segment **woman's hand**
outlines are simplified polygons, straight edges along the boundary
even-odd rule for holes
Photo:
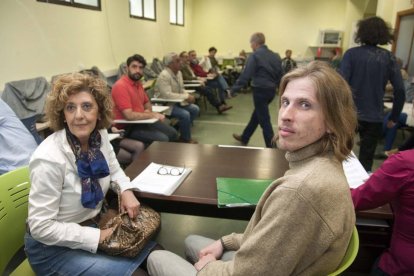
[[[134,218],[138,215],[139,211],[140,203],[137,199],[134,194],[131,190],[125,190],[121,195],[121,211],[124,212],[126,211],[131,219]]]

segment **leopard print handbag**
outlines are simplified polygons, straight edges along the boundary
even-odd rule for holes
[[[133,257],[137,256],[149,240],[152,238],[159,228],[161,223],[160,214],[151,208],[150,207],[141,205],[139,213],[137,217],[133,219],[130,219],[127,212],[121,212],[120,203],[121,202],[119,184],[114,184],[117,186],[118,202],[118,213],[114,210],[110,210],[103,215],[98,225],[100,229],[114,228],[114,232],[101,243],[99,244],[98,248],[108,254],[116,256]]]

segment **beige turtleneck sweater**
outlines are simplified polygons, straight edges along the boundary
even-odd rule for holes
[[[290,168],[285,175],[272,183],[262,196],[250,221],[244,233],[240,234],[233,233],[222,238],[226,250],[233,250],[237,251],[232,261],[224,262],[220,260],[208,263],[197,275],[303,275],[327,275],[338,267],[346,251],[355,223],[355,215],[348,184],[342,168],[342,164],[333,156],[332,152],[322,153],[320,141],[296,151],[285,154]]]

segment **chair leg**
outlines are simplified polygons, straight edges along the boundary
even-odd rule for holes
[[[204,107],[205,111],[207,111],[207,99],[205,95],[203,95],[203,99]]]

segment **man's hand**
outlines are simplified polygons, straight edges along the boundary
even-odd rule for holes
[[[207,254],[209,255],[206,255],[201,258],[200,258],[198,262],[194,264],[194,268],[195,267],[197,271],[200,271],[204,266],[210,262],[215,261],[216,261],[216,258],[211,254]]]
[[[160,113],[154,112],[153,111],[153,116],[154,118],[160,120],[158,121],[163,121],[165,119],[165,115]]]
[[[126,211],[131,219],[136,217],[138,215],[139,211],[140,204],[134,194],[131,190],[125,190],[121,195],[121,211],[124,212]]]
[[[191,103],[189,104],[195,103],[195,97],[193,95],[189,94],[187,99],[185,100],[189,103]]]
[[[394,127],[396,124],[394,121],[390,120],[387,122],[387,128],[389,128],[389,129]]]
[[[201,77],[197,77],[197,78],[200,82],[205,84],[207,82],[207,78]]]
[[[221,258],[224,249],[220,240],[218,240],[216,241],[204,248],[200,250],[199,255],[199,259],[210,254],[216,259],[217,259]]]

